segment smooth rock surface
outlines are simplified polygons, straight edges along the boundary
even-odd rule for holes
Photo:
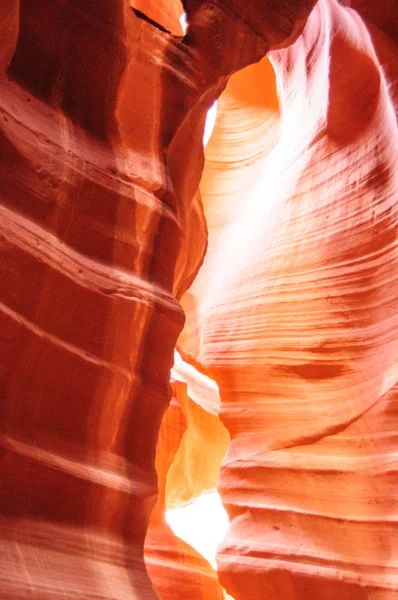
[[[220,581],[236,600],[290,600],[319,599],[391,600],[398,597],[397,546],[398,499],[397,478],[398,287],[397,202],[398,196],[397,47],[361,19],[359,14],[331,0],[320,0],[299,39],[287,49],[270,52],[270,57],[232,77],[218,104],[218,121],[207,151],[201,187],[209,232],[209,246],[202,270],[182,302],[189,318],[179,343],[184,353],[203,365],[220,386],[221,418],[231,435],[231,445],[222,467],[219,490],[233,522],[218,555]]]
[[[222,600],[225,590],[237,600],[392,600],[398,598],[397,391],[398,320],[397,221],[398,174],[396,8],[389,0],[341,2],[334,0],[177,0],[156,2],[137,0],[2,0],[0,12],[0,600]],[[173,534],[164,517],[165,509],[187,503],[217,485],[219,466],[227,448],[218,487],[232,523],[218,554],[219,577],[208,562]],[[206,114],[220,94],[216,126],[204,160],[202,144]],[[183,38],[180,17],[185,10],[189,26]]]

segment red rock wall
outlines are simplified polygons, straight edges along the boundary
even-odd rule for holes
[[[362,20],[358,14],[332,1],[320,1],[298,40],[286,50],[274,51],[259,63],[232,77],[218,104],[219,118],[208,149],[201,189],[209,231],[209,247],[202,269],[183,303],[188,315],[187,327],[180,341],[183,350],[209,369],[221,389],[221,418],[231,434],[231,446],[222,467],[219,490],[233,522],[218,555],[220,581],[236,600],[389,599],[398,597],[396,561],[398,504],[396,443],[397,411],[397,296],[398,151],[396,86],[398,61],[397,47]]]
[[[148,519],[156,497],[155,448],[161,419],[169,399],[169,375],[175,342],[184,322],[183,312],[173,296],[174,272],[183,232],[197,212],[197,206],[186,216],[182,197],[178,216],[164,139],[172,139],[187,110],[185,103],[171,111],[164,108],[168,76],[172,92],[184,98],[185,88],[191,89],[189,58],[167,33],[138,18],[125,2],[32,2],[21,1],[18,44],[14,55],[18,22],[14,4],[0,8],[8,19],[1,21],[5,31],[0,100],[1,262],[1,451],[0,530],[1,537],[0,598],[106,598],[157,597],[145,572],[142,555]],[[199,239],[197,254],[179,264],[195,273],[204,250]],[[193,154],[200,154],[201,130],[190,131]],[[199,181],[201,168],[193,163],[188,175],[193,186]],[[168,75],[169,53],[179,62],[179,69]],[[190,94],[192,107],[198,99]]]
[[[156,460],[156,468],[158,475],[159,495],[151,516],[145,543],[145,562],[153,584],[163,600],[172,600],[177,597],[195,600],[223,600],[224,593],[217,579],[217,574],[207,561],[192,548],[173,533],[165,518],[166,509],[186,504],[196,498],[205,490],[216,488],[221,462],[228,447],[229,437],[225,429],[216,416],[206,411],[188,396],[186,382],[172,380],[173,397],[162,421],[157,445]]]
[[[206,448],[208,432],[220,428],[205,389],[188,397],[183,383],[175,386],[176,400],[165,414],[171,395],[169,379],[177,338],[183,356],[218,382],[221,394],[221,417],[232,439],[218,486],[233,523],[219,554],[220,583],[238,600],[303,600],[307,598],[389,600],[397,597],[396,549],[397,491],[394,446],[396,426],[396,213],[398,148],[396,117],[397,48],[377,27],[394,39],[394,10],[384,1],[382,21],[369,6],[357,6],[370,22],[332,0],[320,0],[310,17],[313,0],[183,1],[190,25],[185,39],[180,38],[179,2],[142,3],[119,0],[4,0],[0,7],[0,417],[1,428],[0,527],[0,600],[106,599],[158,598],[144,566],[144,541],[154,505],[145,551],[152,582],[164,598],[216,600],[224,594],[208,564],[171,534],[163,518],[169,482],[177,486],[179,455],[193,460],[187,472],[194,479],[194,430]],[[207,110],[224,89],[232,72],[247,68],[231,78],[220,102],[220,117],[209,149],[202,184],[203,206],[197,190],[203,167],[202,135]],[[208,484],[198,476],[187,492],[192,498]]]

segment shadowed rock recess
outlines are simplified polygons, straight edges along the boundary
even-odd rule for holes
[[[0,0],[0,600],[222,600],[227,594],[235,600],[398,600],[398,125],[398,6],[393,0],[138,0]],[[229,529],[217,552],[217,569],[173,533],[165,519],[166,509],[182,506],[217,488],[229,517]],[[207,113],[218,98],[215,132],[204,152],[202,143]],[[184,36],[180,20],[184,12],[188,25]]]

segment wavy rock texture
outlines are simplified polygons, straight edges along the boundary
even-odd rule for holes
[[[270,45],[262,33],[252,31],[254,2],[246,17],[234,6],[193,1],[184,3],[192,25],[186,38],[175,37],[151,21],[157,14],[143,15],[137,2],[133,10],[127,0],[37,0],[6,0],[0,7],[2,46],[0,55],[1,307],[1,524],[0,590],[2,599],[93,598],[157,598],[143,563],[143,544],[156,493],[155,450],[161,418],[170,398],[169,376],[175,342],[183,324],[183,311],[176,300],[194,279],[205,252],[206,228],[197,189],[203,163],[202,138],[206,113],[223,88],[229,74],[262,57]],[[287,24],[278,18],[268,30],[278,40],[295,34],[304,13],[300,6]],[[180,2],[157,4],[167,29],[174,15],[173,31],[181,32],[177,18]],[[235,52],[225,52],[227,39],[240,39]]]
[[[183,351],[205,366],[220,386],[221,417],[231,436],[231,446],[222,467],[219,490],[233,523],[218,555],[220,581],[236,600],[391,599],[398,597],[397,546],[398,539],[397,438],[398,273],[397,214],[398,180],[397,90],[398,48],[362,20],[357,13],[331,0],[322,0],[315,8],[301,36],[289,49],[273,51],[259,63],[232,77],[219,103],[219,116],[209,148],[201,187],[209,232],[209,248],[201,272],[183,302],[188,315],[187,327],[179,341]]]
[[[208,599],[221,600],[225,597],[224,592],[218,582],[216,573],[207,561],[188,545],[174,535],[165,519],[165,510],[190,503],[204,491],[216,488],[221,462],[228,448],[229,436],[217,416],[208,412],[188,396],[189,391],[197,399],[199,391],[202,398],[212,396],[213,401],[216,394],[211,382],[179,359],[172,372],[172,383],[173,395],[172,400],[162,420],[156,454],[156,469],[158,474],[159,496],[150,518],[148,532],[145,542],[145,559],[149,574],[162,599],[187,598],[202,600]],[[209,384],[211,388],[210,393],[206,394]],[[218,394],[215,401],[219,404]]]
[[[183,324],[183,313],[172,292],[177,279],[182,290],[194,276],[204,253],[205,231],[200,204],[192,201],[191,188],[196,189],[201,174],[203,121],[217,93],[194,53],[184,43],[137,16],[125,1],[63,2],[22,0],[19,21],[16,2],[1,5],[2,71],[0,99],[1,263],[1,474],[0,508],[1,514],[0,595],[2,599],[107,598],[157,598],[143,565],[143,546],[148,520],[156,495],[155,449],[160,422],[170,396],[169,377],[174,345]],[[188,231],[193,225],[203,232],[197,239],[197,252],[178,258]],[[189,144],[190,152],[180,173],[170,166]],[[190,110],[196,113],[195,126],[180,127]]]
[[[0,357],[1,481],[0,494],[0,596],[2,600],[120,600],[169,598],[217,600],[225,595],[221,585],[237,600],[297,600],[318,599],[391,600],[398,597],[396,453],[397,374],[397,80],[396,13],[389,0],[374,8],[368,0],[352,2],[362,15],[331,0],[305,0],[193,0],[158,2],[135,0],[3,0],[0,7]],[[164,519],[165,508],[188,502],[216,484],[219,464],[230,442],[218,487],[233,522],[218,555],[220,585],[210,564],[172,534]],[[206,260],[207,229],[198,187],[203,165],[202,135],[207,111],[226,86],[202,182],[203,205],[209,232]],[[184,7],[190,27],[183,39],[179,18]],[[181,356],[170,375],[177,336]]]

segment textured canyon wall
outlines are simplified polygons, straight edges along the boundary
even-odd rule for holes
[[[195,273],[204,251],[205,230],[199,204],[180,193],[177,200],[167,162],[174,157],[167,149],[181,123],[209,85],[204,74],[197,86],[193,57],[169,35],[137,16],[125,2],[20,2],[1,4],[1,20],[0,149],[1,239],[1,401],[0,598],[157,598],[146,574],[142,554],[148,519],[156,496],[155,449],[160,422],[170,396],[169,375],[175,342],[184,322],[183,313],[172,293],[182,235],[194,224],[198,228],[197,251],[179,262],[181,285]],[[191,168],[174,178],[181,186],[186,176],[195,188],[201,175],[201,119],[189,132]],[[183,132],[173,146],[177,155],[188,134]],[[203,101],[195,111],[204,118],[207,101]]]
[[[221,389],[221,417],[231,435],[231,445],[222,467],[219,490],[233,522],[218,555],[220,581],[236,600],[291,600],[311,598],[375,600],[398,598],[397,381],[398,216],[397,47],[355,12],[331,0],[321,0],[314,9],[300,38],[286,50],[271,51],[266,59],[232,77],[218,104],[218,123],[208,148],[201,188],[209,232],[209,246],[202,270],[183,301],[189,320],[180,342],[183,351],[208,368]]]
[[[220,582],[236,600],[303,600],[308,598],[386,600],[397,597],[396,382],[397,333],[396,163],[398,152],[396,113],[397,48],[378,28],[395,40],[395,10],[384,0],[382,17],[365,2],[357,6],[373,25],[366,25],[357,13],[331,0],[313,0],[183,1],[190,27],[183,39],[180,25],[181,3],[110,0],[4,0],[0,7],[0,421],[1,425],[0,530],[0,596],[2,600],[103,599],[170,599],[218,600],[224,593],[208,563],[173,535],[164,520],[165,506],[188,502],[216,483],[218,465],[231,439],[218,487],[233,522],[218,557]],[[203,204],[197,190],[203,167],[202,135],[207,111],[226,86],[202,181]],[[182,357],[170,376],[176,338]]]
[[[206,112],[220,92],[230,73],[262,57],[269,48],[265,38],[251,29],[234,11],[200,2],[186,2],[192,26],[187,38],[174,37],[123,1],[6,0],[0,7],[1,51],[0,55],[1,309],[1,522],[0,586],[2,598],[156,598],[143,564],[143,547],[149,516],[156,499],[155,450],[161,418],[170,398],[169,377],[175,342],[185,319],[176,299],[193,280],[205,252],[206,228],[197,190],[203,164],[202,137]],[[278,39],[290,34],[296,26],[294,22],[270,28]],[[219,33],[241,41],[235,52],[227,54]],[[168,3],[168,20],[178,13],[180,3]]]
[[[217,416],[219,408],[219,399],[209,379],[196,372],[190,365],[184,365],[180,358],[172,371],[172,399],[162,421],[156,452],[156,468],[158,475],[159,494],[149,522],[148,533],[145,542],[145,560],[150,577],[162,599],[187,598],[194,600],[223,600],[224,594],[214,570],[207,561],[188,545],[175,536],[166,521],[165,516],[166,509],[184,506],[200,496],[203,491],[216,489],[221,462],[229,446],[229,435]],[[216,400],[218,406],[214,406]]]

